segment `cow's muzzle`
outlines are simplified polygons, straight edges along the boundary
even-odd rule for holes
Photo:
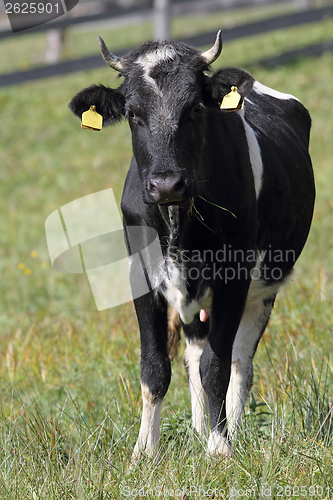
[[[180,204],[188,198],[187,193],[187,186],[183,178],[180,174],[171,172],[163,173],[154,176],[149,179],[147,185],[147,192],[155,203],[160,204]]]

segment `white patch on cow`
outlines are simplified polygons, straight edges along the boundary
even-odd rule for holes
[[[249,96],[246,96],[245,99],[245,106],[247,102],[248,103],[252,105],[254,105],[256,104],[247,97]]]
[[[172,238],[178,236],[179,230],[179,208],[176,204],[172,206],[168,206],[168,212],[170,225],[171,231],[170,237]]]
[[[283,93],[268,87],[264,85],[257,81],[254,82],[253,89],[254,91],[259,94],[263,94],[268,95],[277,99],[284,100],[288,100],[293,99],[297,101],[299,101],[296,97],[290,94]]]
[[[198,340],[194,341],[186,339],[187,346],[184,355],[184,359],[188,369],[189,385],[191,396],[192,418],[192,425],[200,435],[205,432],[205,426],[204,415],[206,403],[205,402],[205,395],[200,376],[199,367],[201,355],[206,344],[206,340]]]
[[[256,302],[247,303],[233,344],[232,355],[231,374],[226,399],[226,410],[229,434],[232,440],[236,439],[241,419],[243,409],[248,397],[249,392],[252,384],[253,372],[252,360],[254,355],[255,348],[259,340],[263,330],[269,318],[272,307],[271,303],[265,305],[262,299]]]
[[[162,61],[170,59],[175,59],[176,55],[174,48],[168,45],[162,45],[155,51],[149,52],[141,56],[137,59],[136,63],[139,64],[148,71],[149,71]]]
[[[233,456],[233,451],[231,445],[227,438],[215,430],[210,432],[207,445],[207,455],[216,455]]]
[[[162,95],[158,87],[156,82],[149,74],[154,67],[162,61],[171,60],[175,58],[176,54],[175,50],[171,47],[167,45],[162,45],[164,46],[159,47],[156,51],[150,52],[139,57],[135,62],[143,68],[144,74],[143,76],[146,82],[153,87],[156,92],[160,95]]]
[[[260,279],[256,280],[252,279],[248,293],[247,300],[247,305],[258,301],[259,300],[263,300],[273,296],[277,294],[281,286],[283,286],[289,282],[291,278],[292,274],[290,274],[282,280],[278,282],[275,282],[271,284],[267,284],[264,280]]]
[[[181,250],[177,250],[176,260],[168,256],[165,259],[157,272],[156,282],[161,283],[163,280],[165,288],[161,290],[167,302],[175,308],[179,314],[181,319],[186,324],[193,322],[194,316],[202,309],[210,313],[212,300],[212,289],[209,287],[199,296],[188,302],[188,295],[186,274],[186,270],[181,257]],[[169,239],[169,244],[173,244],[178,235],[179,227],[179,206],[168,206],[170,234]]]
[[[164,283],[166,288],[162,292],[167,302],[175,308],[179,314],[181,319],[186,325],[193,321],[195,315],[202,309],[209,312],[211,310],[212,296],[212,291],[210,287],[207,288],[201,297],[193,299],[188,304],[188,297],[186,281],[184,276],[185,272],[172,262],[169,260],[166,264],[167,268],[167,274]]]
[[[277,294],[279,289],[283,283],[280,282],[267,285],[264,280],[258,279],[260,280],[252,280],[250,286],[248,293],[247,300],[247,304],[255,303],[259,300],[263,300]]]
[[[146,385],[142,383],[141,385],[142,395],[143,409],[140,429],[138,438],[132,454],[132,462],[135,462],[140,456],[142,452],[146,453],[151,458],[156,450],[156,445],[160,436],[160,418],[162,401],[155,402],[151,393]]]
[[[242,109],[237,112],[241,118],[243,122],[247,141],[249,150],[249,155],[253,173],[255,190],[257,199],[258,199],[260,192],[262,184],[263,166],[260,147],[255,133],[253,129],[245,119],[244,114],[244,109]]]
[[[250,285],[247,297],[246,306],[271,297],[277,294],[280,287],[288,283],[292,276],[292,272],[289,275],[285,277],[280,281],[267,284],[266,280],[260,279],[252,279]],[[260,276],[260,270],[265,257],[264,253],[262,251],[258,256],[255,267],[257,269],[257,273],[252,274]]]

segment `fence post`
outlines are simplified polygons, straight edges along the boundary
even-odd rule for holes
[[[170,40],[170,28],[171,8],[171,4],[170,0],[154,0],[154,40]]]
[[[60,28],[55,29],[51,29],[47,31],[47,48],[45,54],[44,59],[47,64],[54,64],[58,62],[60,58],[61,52],[63,46],[64,36],[64,29]]]

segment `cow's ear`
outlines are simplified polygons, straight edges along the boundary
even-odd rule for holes
[[[125,98],[119,89],[112,89],[103,85],[93,85],[81,91],[73,98],[69,104],[69,107],[73,113],[81,118],[82,117],[82,113],[90,109],[90,106],[96,105],[96,110],[103,118],[103,126],[111,125],[122,118],[125,112]]]
[[[237,87],[237,91],[241,96],[244,99],[251,90],[255,80],[250,74],[243,70],[238,68],[226,68],[218,71],[206,79],[206,95],[208,99],[220,104],[225,96],[230,93],[232,87]]]

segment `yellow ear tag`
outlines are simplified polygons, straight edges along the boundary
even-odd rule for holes
[[[101,130],[103,122],[103,117],[99,114],[96,111],[96,106],[92,105],[89,110],[88,110],[82,114],[82,120],[81,127],[86,129],[93,130],[97,130],[97,131]]]
[[[220,106],[220,109],[227,111],[235,111],[240,109],[243,107],[243,103],[242,96],[238,93],[238,89],[235,85],[231,87],[231,92],[225,95]]]

